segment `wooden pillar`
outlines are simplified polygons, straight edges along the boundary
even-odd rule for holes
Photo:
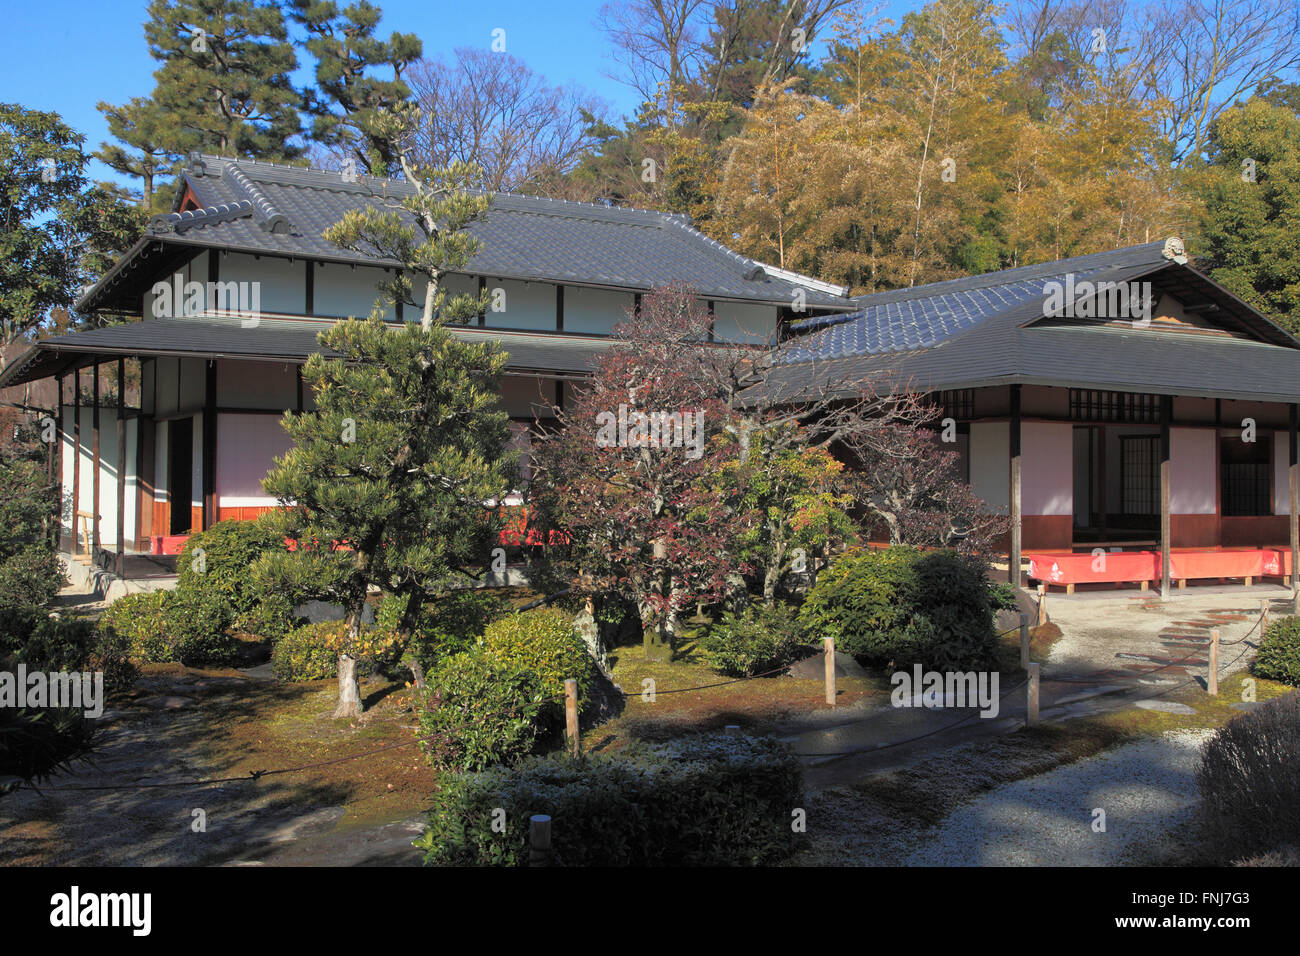
[[[1300,440],[1298,440],[1298,406],[1293,402],[1289,407],[1289,537],[1291,557],[1291,583],[1293,591],[1293,613],[1300,613]]]
[[[1105,542],[1108,538],[1108,504],[1107,493],[1108,485],[1106,452],[1107,446],[1107,433],[1105,425],[1096,426],[1098,455],[1097,456],[1099,525],[1100,539]]]
[[[1009,489],[1009,501],[1011,522],[1008,579],[1012,586],[1018,587],[1020,583],[1022,540],[1021,459],[1021,385],[1011,385],[1011,413],[1009,426],[1010,458]]]
[[[55,441],[57,445],[57,455],[55,456],[51,481],[56,506],[54,536],[54,546],[57,551],[62,549],[63,487],[62,483],[64,471],[63,428],[62,409],[64,402],[64,376],[61,374],[56,377],[57,389],[57,397],[55,409]]]
[[[1161,585],[1162,599],[1166,600],[1170,597],[1171,531],[1170,509],[1171,505],[1171,438],[1172,396],[1160,396],[1160,530],[1162,566],[1161,573]]]
[[[202,497],[203,505],[202,530],[206,530],[214,525],[218,518],[215,485],[217,425],[216,394],[216,360],[207,360],[205,367],[205,403],[202,424]]]
[[[117,384],[118,390],[116,428],[117,447],[116,506],[116,573],[120,578],[124,578],[125,493],[127,471],[126,460],[125,385],[125,358],[119,358],[117,365]]]
[[[78,520],[77,513],[80,509],[80,482],[81,412],[80,368],[73,373],[73,409],[74,413],[73,434],[73,467],[71,524],[72,528],[72,542],[71,553],[77,555],[80,546],[78,538]]]
[[[91,559],[92,563],[96,560],[101,543],[100,534],[100,488],[101,480],[100,423],[100,378],[99,373],[100,365],[97,360],[92,367],[92,453],[93,461],[92,484],[92,536]]]

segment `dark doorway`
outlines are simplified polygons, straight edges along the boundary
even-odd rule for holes
[[[193,435],[193,418],[171,420],[169,424],[168,447],[168,500],[170,504],[170,534],[182,534],[191,530]]]

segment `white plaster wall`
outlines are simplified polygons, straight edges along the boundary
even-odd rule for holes
[[[489,297],[486,319],[486,327],[548,331],[556,331],[556,287],[549,283],[494,279],[489,276],[485,287]],[[499,311],[493,310],[495,292],[498,288],[504,293],[504,299],[496,302],[504,307]]]
[[[609,290],[566,286],[564,296],[564,331],[595,334],[610,334],[615,326],[628,320],[628,311],[633,308],[635,299],[633,294]]]
[[[1216,431],[1211,429],[1172,428],[1170,434],[1170,509],[1172,514],[1213,514],[1217,512],[1216,452]]]
[[[280,417],[275,415],[231,414],[222,413],[218,416],[216,489],[220,507],[247,507],[276,505],[278,500],[264,492],[261,483],[277,456],[283,456],[294,444],[282,427]]]
[[[174,285],[174,276],[178,273],[182,274],[183,284],[191,281],[206,282],[208,277],[207,261],[208,255],[207,251],[203,250],[186,263],[174,269],[165,276],[156,276],[155,283],[162,280]],[[156,297],[153,292],[153,283],[144,292],[142,304],[142,316],[144,320],[156,319],[153,310]],[[158,317],[170,317],[175,304],[169,302],[167,315]]]
[[[1005,422],[976,423],[970,425],[970,483],[974,492],[995,510],[1005,512],[1009,506],[1009,424]]]
[[[376,284],[391,279],[392,275],[381,268],[369,267],[354,267],[333,263],[318,263],[315,267],[313,294],[314,315],[322,316],[367,318],[382,294]],[[386,301],[384,318],[391,321],[397,316],[392,301]]]
[[[1073,426],[1068,423],[1024,422],[1022,426],[1022,455],[1021,478],[1022,513],[1026,515],[1073,515]]]
[[[239,253],[229,253],[221,257],[218,269],[218,282],[237,282],[257,283],[260,296],[261,312],[301,315],[306,312],[306,265],[304,261],[268,256],[257,257]]]
[[[759,345],[770,341],[775,333],[777,318],[776,306],[723,302],[714,302],[714,341]]]

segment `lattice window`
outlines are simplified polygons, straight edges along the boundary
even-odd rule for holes
[[[1159,436],[1121,436],[1121,512],[1126,515],[1151,515],[1160,513],[1159,453],[1160,441]]]
[[[1159,421],[1159,397],[1154,395],[1081,389],[1070,389],[1070,406],[1071,418],[1076,421],[1144,423],[1155,423]]]

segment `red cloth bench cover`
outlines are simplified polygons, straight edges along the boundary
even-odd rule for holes
[[[1070,584],[1092,582],[1118,582],[1154,580],[1160,576],[1160,555],[1153,552],[1142,551],[1138,552],[1106,552],[1100,555],[1089,553],[1065,554],[1027,554],[1030,564],[1029,577],[1052,584]]]
[[[1258,549],[1243,550],[1173,552],[1171,556],[1170,576],[1176,580],[1190,580],[1212,578],[1254,578],[1264,576],[1269,557],[1275,556],[1277,552]]]

